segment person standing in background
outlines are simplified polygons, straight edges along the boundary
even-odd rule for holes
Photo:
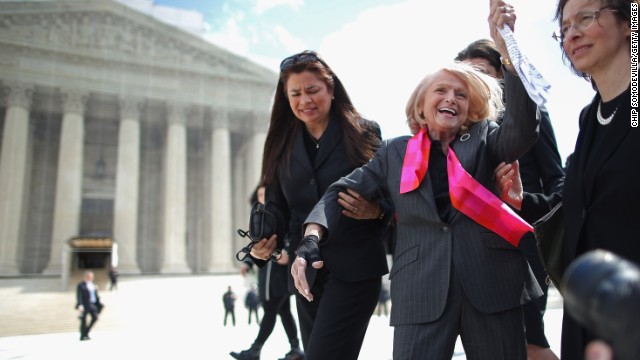
[[[86,271],[84,274],[84,279],[77,285],[76,298],[76,303],[75,308],[81,311],[80,320],[80,341],[90,340],[89,333],[94,324],[98,319],[98,315],[102,307],[98,293],[98,287],[93,283],[94,275],[93,271]],[[91,319],[88,325],[87,323],[87,317],[90,314]]]
[[[245,298],[245,306],[248,310],[248,324],[251,325],[251,318],[252,314],[255,314],[256,324],[260,325],[260,321],[258,312],[258,308],[260,304],[260,301],[258,293],[257,284],[252,283],[249,290],[247,292]]]
[[[230,285],[227,290],[223,296],[223,304],[225,309],[224,322],[224,326],[226,326],[228,316],[231,315],[233,327],[236,325],[235,312],[235,303],[237,296],[232,290]]]
[[[111,266],[108,275],[109,275],[110,283],[110,291],[112,291],[114,289],[118,290],[117,289],[117,284],[119,273],[115,267],[113,266]]]
[[[378,316],[381,316],[382,311],[384,310],[385,317],[389,315],[388,308],[388,304],[387,304],[390,298],[389,291],[385,285],[383,283],[380,290],[377,313]]]
[[[238,352],[230,352],[231,356],[239,360],[258,360],[263,346],[273,331],[276,324],[276,319],[279,314],[281,321],[290,343],[291,349],[282,360],[304,360],[304,354],[300,348],[296,323],[291,311],[290,299],[291,295],[288,289],[287,281],[288,273],[288,247],[284,248],[277,262],[270,261],[258,270],[258,289],[263,309],[263,316],[258,335],[249,349]],[[265,186],[259,186],[251,198],[251,203],[259,202],[265,203]],[[243,277],[249,272],[254,270],[254,264],[248,257],[241,266],[240,272]]]

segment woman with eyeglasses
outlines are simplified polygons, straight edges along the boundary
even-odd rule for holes
[[[331,184],[370,160],[381,142],[379,124],[362,118],[353,105],[340,79],[316,52],[306,51],[284,59],[280,66],[280,77],[277,87],[263,155],[262,180],[266,187],[266,200],[275,203],[287,219],[288,226],[287,233],[291,241],[289,249],[298,249],[303,233],[303,223],[310,211]],[[321,244],[324,267],[317,269],[309,269],[310,293],[315,299],[311,303],[296,291],[290,277],[290,292],[295,293],[302,340],[307,360],[326,359],[357,360],[369,321],[377,303],[381,285],[381,276],[388,272],[383,234],[394,210],[383,202],[370,202],[346,188],[337,201],[343,209],[339,227],[335,232],[335,241]],[[252,247],[251,256],[258,262],[267,258],[274,250],[283,246],[274,236]]]
[[[631,10],[638,7],[638,0],[560,0],[555,13],[561,28],[552,36],[561,43],[564,58],[576,74],[590,81],[596,93],[591,103],[582,110],[579,120],[580,129],[572,159],[567,169],[564,186],[561,192],[548,196],[523,192],[517,179],[518,173],[517,164],[506,165],[497,171],[505,201],[520,210],[527,220],[532,222],[543,216],[559,202],[563,203],[565,234],[561,263],[565,269],[577,256],[594,249],[606,249],[640,264],[640,206],[640,130],[637,124],[637,56],[636,61],[636,90],[632,92],[632,36],[637,39],[637,33],[631,30]],[[596,336],[579,324],[565,311],[563,321],[561,355],[562,360],[580,360],[584,358],[586,344]]]

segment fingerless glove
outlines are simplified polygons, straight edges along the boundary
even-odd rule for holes
[[[304,237],[296,251],[296,255],[306,260],[310,264],[317,261],[323,261],[320,257],[319,246],[319,240],[318,236],[314,235],[309,235]]]

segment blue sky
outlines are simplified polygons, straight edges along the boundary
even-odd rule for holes
[[[118,0],[127,3],[147,3],[158,13],[160,9],[166,18],[171,9],[181,9],[182,13],[175,16],[185,26],[194,27],[203,38],[275,71],[282,58],[305,49],[312,49],[319,52],[342,80],[360,113],[380,123],[385,138],[408,134],[404,119],[404,107],[409,94],[424,75],[451,61],[460,49],[473,40],[489,37],[487,18],[490,0],[461,0],[446,2],[419,0],[157,0]],[[541,72],[552,86],[548,107],[563,160],[573,151],[578,130],[578,116],[581,108],[589,102],[593,94],[590,84],[572,74],[562,62],[558,44],[550,36],[556,26],[553,20],[556,0],[512,0],[518,15],[515,32],[518,43],[528,58]],[[184,14],[199,15],[191,18]]]
[[[335,31],[337,26],[349,22],[353,17],[369,8],[401,2],[400,0],[337,1],[331,0],[317,0],[313,1],[295,0],[228,0],[224,1],[216,0],[155,0],[156,4],[197,11],[203,14],[211,32],[231,34],[236,30],[232,27],[237,26],[237,31],[251,44],[251,51],[257,54],[272,54],[278,57],[282,47],[296,46],[298,42],[311,45],[320,43],[326,35]]]

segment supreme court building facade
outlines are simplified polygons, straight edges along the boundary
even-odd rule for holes
[[[247,241],[236,234],[236,228],[247,228],[250,195],[257,185],[277,74],[207,42],[197,36],[111,0],[26,1],[0,2],[0,209],[0,276],[62,275],[78,262],[69,248],[73,239],[111,239],[110,259],[122,273],[218,273],[235,271],[235,252]]]

